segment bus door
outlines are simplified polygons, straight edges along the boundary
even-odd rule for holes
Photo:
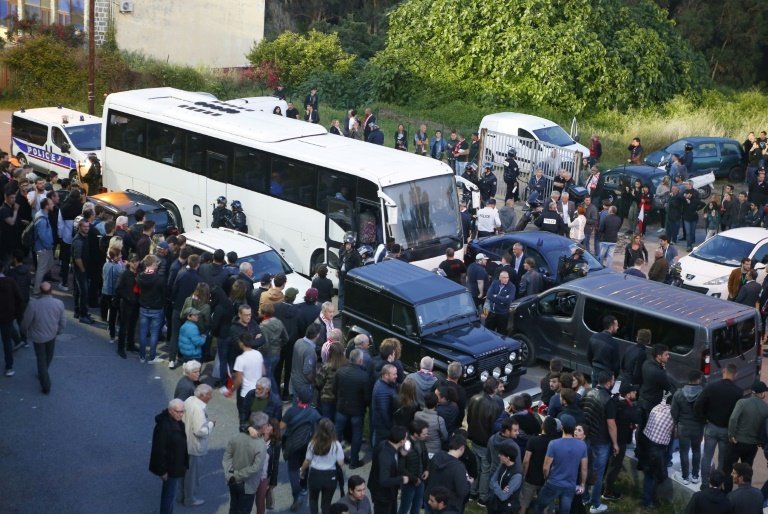
[[[220,196],[227,197],[227,205],[228,209],[233,199],[227,196],[227,183],[225,179],[228,163],[228,159],[225,155],[213,152],[207,152],[206,162],[207,170],[205,184],[205,195],[206,203],[202,211],[204,219],[200,220],[195,220],[201,228],[205,228],[210,227],[213,209],[216,207],[216,199]]]
[[[356,231],[359,245],[368,245],[372,247],[375,252],[378,245],[384,242],[381,208],[380,204],[375,202],[359,199],[357,206],[358,217],[357,218],[357,227]]]
[[[348,232],[352,232],[357,237],[358,230],[355,223],[355,210],[352,202],[333,197],[327,199],[327,208],[325,230],[325,235],[327,251],[326,260],[329,264],[338,263],[338,257],[339,251],[343,244],[344,235]]]

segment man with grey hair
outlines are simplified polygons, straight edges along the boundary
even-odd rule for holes
[[[321,311],[319,316],[312,322],[317,325],[319,329],[319,334],[316,343],[317,345],[318,355],[322,346],[327,341],[328,335],[334,328],[333,319],[336,314],[336,308],[331,301],[322,303],[321,307]]]
[[[199,489],[200,465],[204,456],[208,453],[209,443],[209,437],[215,425],[215,421],[209,420],[206,407],[212,396],[212,388],[206,384],[200,384],[195,388],[194,395],[187,398],[184,402],[185,411],[183,417],[187,442],[187,449],[189,456],[189,466],[182,480],[177,501],[188,507],[203,505],[204,500],[196,498],[196,493]]]
[[[467,398],[466,390],[459,384],[459,380],[461,379],[464,372],[464,367],[459,361],[453,361],[448,366],[446,374],[446,380],[439,384],[454,390],[457,405],[459,410],[457,421],[457,426],[461,426],[465,417]]]
[[[432,390],[437,382],[437,377],[433,375],[434,360],[428,356],[424,356],[420,362],[420,368],[417,372],[409,374],[406,378],[406,380],[411,380],[416,386],[417,401],[422,409],[424,406],[424,395]]]
[[[153,434],[149,470],[162,479],[161,503],[160,514],[169,514],[173,512],[173,504],[178,482],[184,476],[187,469],[189,460],[187,448],[186,433],[183,418],[185,411],[185,403],[178,399],[172,399],[169,403],[167,408],[155,417],[156,423]]]
[[[262,412],[255,412],[249,418],[247,428],[233,437],[227,445],[222,462],[225,480],[228,485],[230,493],[230,513],[244,514],[250,513],[254,503],[254,498],[261,480],[261,476],[264,470],[264,463],[267,456],[267,447],[262,435],[263,431],[270,427],[268,416]]]
[[[65,309],[62,301],[52,296],[52,285],[47,282],[42,282],[39,287],[40,297],[36,299],[32,299],[25,311],[21,325],[21,329],[33,343],[37,360],[37,371],[43,394],[49,394],[51,386],[48,370],[53,357],[56,336],[62,333],[65,326]]]
[[[342,338],[342,332],[339,328],[334,328],[328,333],[327,340],[323,343],[321,351],[321,359],[324,364],[327,361],[330,348],[333,343],[341,344]]]
[[[360,350],[362,355],[363,361],[362,365],[366,368],[370,367],[372,361],[372,357],[370,353],[370,337],[365,334],[358,334],[353,338],[352,343],[355,349]]]
[[[282,402],[276,391],[272,391],[272,380],[266,376],[259,379],[256,383],[254,398],[251,404],[251,412],[263,412],[270,417],[278,420],[282,420]]]
[[[342,438],[349,423],[352,428],[352,434],[350,458],[350,468],[354,469],[362,465],[359,455],[362,444],[362,436],[365,412],[370,402],[370,376],[367,369],[363,365],[363,354],[361,350],[353,349],[349,356],[349,362],[338,369],[334,378],[333,393],[336,399],[336,412],[335,421],[337,437]]]
[[[200,382],[201,363],[195,360],[185,362],[182,367],[184,375],[179,380],[175,388],[174,397],[185,401],[195,394],[195,390]]]

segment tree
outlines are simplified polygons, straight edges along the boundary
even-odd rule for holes
[[[253,67],[258,69],[267,65],[277,72],[279,80],[289,87],[297,86],[306,80],[312,72],[329,71],[342,74],[347,71],[356,57],[347,53],[342,49],[338,34],[325,34],[313,30],[306,35],[302,35],[292,32],[285,32],[276,39],[272,41],[263,40],[254,46],[247,56]]]
[[[460,98],[491,104],[507,104],[523,106],[555,106],[577,112],[592,108],[622,108],[647,105],[669,98],[676,94],[699,90],[705,80],[703,62],[674,29],[674,24],[652,0],[495,0],[410,0],[391,11],[386,49],[373,60],[381,66],[396,66],[399,84],[395,91],[397,97],[437,97],[446,102]]]

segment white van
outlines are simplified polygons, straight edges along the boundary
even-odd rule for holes
[[[18,160],[21,165],[30,164],[39,174],[46,176],[52,171],[56,171],[61,177],[78,178],[86,173],[89,167],[88,154],[93,152],[101,161],[101,118],[77,111],[61,107],[49,107],[45,108],[22,109],[13,113],[11,124],[11,152]]]
[[[541,142],[553,146],[559,147],[588,156],[589,152],[588,148],[578,143],[574,138],[578,139],[578,127],[574,120],[570,134],[553,121],[543,118],[527,114],[507,112],[485,115],[481,121],[480,130],[486,129],[491,132],[507,135],[516,138],[523,138]],[[501,156],[494,155],[494,161],[501,157],[501,163],[507,154],[505,148]]]

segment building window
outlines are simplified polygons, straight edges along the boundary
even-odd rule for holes
[[[58,0],[57,18],[57,22],[62,25],[72,25],[77,28],[84,29],[84,0]],[[50,2],[50,0],[42,0],[46,2]]]

